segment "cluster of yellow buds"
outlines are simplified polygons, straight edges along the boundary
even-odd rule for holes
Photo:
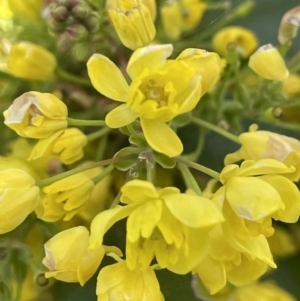
[[[215,301],[275,301],[295,301],[294,297],[271,282],[261,282],[260,277],[277,268],[276,256],[297,255],[299,244],[300,191],[297,185],[300,179],[300,143],[296,136],[289,133],[280,133],[276,126],[298,131],[298,123],[292,123],[289,112],[299,105],[299,84],[300,54],[289,60],[287,54],[299,26],[299,6],[284,14],[278,33],[279,46],[261,45],[254,31],[229,24],[252,10],[254,1],[245,0],[234,7],[220,1],[176,0],[160,3],[153,0],[50,0],[34,9],[34,25],[39,24],[45,37],[41,46],[30,34],[25,42],[18,32],[6,39],[0,38],[0,61],[4,55],[4,64],[0,74],[0,99],[3,103],[3,143],[0,160],[0,300],[7,301],[54,300],[50,287],[56,280],[84,285],[93,277],[97,277],[95,292],[98,301],[162,301],[171,299],[160,284],[161,270],[176,277],[189,277],[192,284],[186,288],[200,300]],[[12,28],[21,27],[24,33],[32,29],[29,21],[31,17],[19,19],[18,0],[0,2],[4,12],[0,15],[0,32],[5,32],[10,21]],[[225,17],[213,21],[208,31],[198,32],[198,25],[205,13],[215,9],[225,10]],[[227,142],[221,140],[209,147],[207,131],[212,131],[236,144],[230,146],[231,152],[220,154]],[[224,163],[224,167],[210,168],[217,154]],[[248,133],[243,129],[246,117],[258,123],[250,126]],[[278,227],[285,222],[290,228]],[[200,176],[197,172],[203,173],[212,179]],[[19,9],[28,15],[21,4]]]

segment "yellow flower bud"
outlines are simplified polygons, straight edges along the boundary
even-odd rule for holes
[[[61,232],[56,235],[45,243],[45,250],[46,256],[43,260],[43,264],[51,271],[45,273],[46,278],[54,277],[55,279],[67,282],[78,282],[83,286],[92,276],[98,268],[104,255],[104,248],[101,244],[99,247],[95,248],[89,245],[89,232],[84,226],[78,226]]]
[[[68,113],[66,105],[54,95],[47,93],[41,93],[32,91],[25,93],[13,101],[15,102],[3,113],[5,118],[4,123],[22,137],[33,138],[39,139],[48,137],[59,130],[65,129],[67,126],[67,115]]]
[[[133,270],[128,269],[125,261],[120,261],[118,263],[104,267],[100,272],[97,279],[97,286],[96,293],[98,296],[98,301],[103,300],[113,300],[124,301],[128,300],[137,301],[143,300],[144,301],[163,301],[164,297],[160,291],[160,287],[158,281],[152,268],[149,267],[142,271],[137,269]]]
[[[0,171],[0,234],[8,232],[12,230],[22,223],[25,219],[36,207],[38,203],[39,199],[39,188],[35,184],[35,180],[28,174],[20,169],[16,169],[12,168]]]
[[[40,140],[33,148],[28,160],[35,160],[42,157],[46,156],[51,158],[55,158],[59,160],[64,164],[68,165],[73,163],[77,161],[83,157],[83,148],[87,143],[87,139],[85,134],[76,128],[69,128],[64,130],[56,132],[51,136],[47,138]]]
[[[43,194],[42,200],[36,210],[37,216],[43,220],[53,222],[58,220],[62,218],[66,221],[70,220],[73,216],[79,212],[85,204],[90,198],[94,187],[94,183],[88,176],[83,173],[79,173],[63,179],[43,188],[44,196]]]
[[[7,72],[17,77],[18,77],[30,80],[47,80],[53,77],[54,71],[57,64],[55,56],[50,52],[46,49],[38,45],[32,43],[26,42],[20,42],[20,43],[13,45],[10,51],[7,61]]]
[[[182,0],[180,1],[170,1],[166,2],[162,5],[161,10],[162,21],[166,34],[172,39],[177,39],[183,31],[188,31],[194,29],[198,24],[202,18],[207,6],[208,5],[200,0]]]
[[[283,59],[277,49],[270,44],[266,44],[266,45],[259,47],[257,51],[253,54],[251,56],[249,60],[249,67],[256,73],[263,78],[273,80],[283,81],[288,77],[289,73],[286,67]]]
[[[300,26],[300,6],[298,6],[286,12],[282,18],[281,21],[279,28],[278,35],[278,40],[280,44],[284,44],[297,36],[298,30]]]
[[[258,44],[258,40],[255,34],[251,31],[242,27],[236,26],[230,26],[222,29],[216,33],[213,37],[212,43],[213,47],[216,51],[222,55],[225,55],[228,51],[228,46],[233,45],[241,55],[242,57],[247,58],[256,48]]]
[[[283,82],[283,84],[282,89],[283,93],[290,97],[294,97],[300,94],[300,76],[296,74],[290,74]]]
[[[183,51],[175,60],[183,61],[190,67],[194,68],[198,74],[202,75],[202,80],[201,85],[202,83],[201,95],[205,94],[209,90],[211,89],[213,85],[217,82],[220,77],[222,69],[222,64],[219,55],[213,52],[209,52],[205,50],[192,48],[188,48]]]
[[[156,13],[156,9],[155,4],[153,0],[144,1],[134,0],[110,0],[107,4],[107,8],[109,16],[114,27],[122,43],[127,47],[133,50],[149,44],[154,39],[156,32],[154,24],[154,20]]]

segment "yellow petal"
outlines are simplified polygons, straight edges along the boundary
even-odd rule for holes
[[[227,189],[226,198],[237,215],[244,218],[249,220],[256,221],[261,219],[271,214],[279,209],[281,201],[280,195],[278,193],[272,186],[261,180],[257,178],[241,177],[235,177],[228,180],[226,185]]]
[[[105,121],[107,125],[111,128],[119,128],[127,125],[131,123],[137,118],[135,114],[128,108],[126,104],[122,104],[111,111],[106,115]]]
[[[173,215],[184,224],[190,227],[198,228],[211,226],[223,220],[222,214],[217,208],[210,200],[203,197],[198,196],[194,196],[186,194],[176,194],[174,195],[168,195],[163,197],[166,205]]]
[[[183,150],[183,146],[179,138],[175,132],[165,123],[158,120],[148,120],[141,118],[141,125],[144,132],[145,137],[150,146],[156,151],[164,154],[170,157],[174,157],[180,155]]]
[[[124,77],[119,69],[111,60],[104,56],[100,54],[94,54],[87,63],[88,74],[95,89],[105,96],[114,100],[122,102],[126,102],[128,93],[129,87]]]
[[[164,45],[150,45],[146,47],[140,48],[134,51],[128,63],[126,71],[132,79],[138,77],[145,69],[154,70],[162,66],[166,63],[166,59],[172,54],[173,48],[172,44],[166,44]]]

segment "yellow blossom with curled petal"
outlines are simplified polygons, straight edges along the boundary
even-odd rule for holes
[[[266,238],[262,235],[250,239],[248,238],[236,238],[229,237],[227,233],[223,232],[221,225],[217,225],[209,232],[210,238],[210,252],[206,258],[197,265],[197,266],[192,272],[197,273],[203,283],[210,292],[211,294],[215,294],[225,287],[227,281],[236,286],[240,286],[252,282],[257,279],[267,271],[268,267],[276,268]]]
[[[82,286],[91,278],[98,268],[104,256],[104,247],[101,245],[96,248],[91,247],[89,243],[89,232],[84,226],[78,226],[58,233],[48,241],[46,243],[44,247],[46,256],[43,260],[43,264],[50,270],[45,273],[46,278],[54,277],[56,279],[67,282],[79,282]]]
[[[178,115],[188,112],[195,108],[202,94],[202,74],[197,73],[197,66],[192,66],[193,60],[186,63],[184,59],[180,60],[166,60],[171,55],[173,46],[169,44],[167,45],[153,45],[138,49],[133,54],[128,62],[127,71],[132,80],[130,87],[127,83],[121,72],[113,62],[103,55],[96,54],[91,57],[87,64],[89,75],[93,85],[98,91],[107,97],[124,103],[108,113],[105,120],[108,126],[112,128],[118,128],[129,124],[138,118],[140,119],[143,132],[148,143],[153,149],[172,157],[179,155],[183,150],[183,146],[180,140],[174,131],[166,123]]]
[[[263,159],[256,162],[250,160],[244,161],[240,168],[236,165],[228,165],[221,171],[220,180],[224,185],[217,191],[213,197],[213,201],[221,207],[226,221],[222,225],[226,235],[232,235],[241,238],[249,238],[263,234],[267,236],[273,235],[272,218],[278,220],[289,223],[293,223],[298,220],[300,212],[300,194],[296,185],[283,175],[294,171],[294,167],[288,167],[282,163],[272,159]]]
[[[18,77],[30,80],[42,80],[40,81],[48,80],[52,78],[57,64],[55,56],[50,52],[46,49],[38,45],[28,42],[21,42],[16,44],[11,47],[9,55],[7,59],[7,72],[17,77]]]
[[[66,106],[62,101],[52,94],[48,93],[43,93],[32,91],[23,94],[14,100],[13,104],[3,113],[5,119],[4,123],[18,134],[23,137],[40,139],[49,137],[54,133],[67,127],[67,119],[68,111]]]
[[[281,288],[274,283],[270,281],[266,282],[260,283],[254,283],[236,288],[230,296],[232,300],[239,301],[254,301],[252,300],[259,301],[297,301],[294,297],[286,291]]]
[[[249,67],[257,74],[261,77],[265,79],[281,81],[285,80],[289,76],[289,72],[287,69],[284,61],[277,49],[270,44],[266,44],[258,48],[255,53],[252,54],[249,59]]]
[[[298,181],[300,177],[300,143],[297,139],[283,135],[274,132],[259,130],[253,132],[251,127],[249,132],[243,133],[239,136],[239,140],[242,145],[240,149],[233,153],[226,155],[224,162],[227,165],[240,160],[252,160],[256,161],[267,158],[273,159],[283,163],[288,166],[295,166],[295,172],[285,174],[285,176],[294,181]]]
[[[73,163],[77,161],[83,157],[83,148],[87,143],[87,137],[83,132],[76,128],[68,128],[64,130],[58,131],[48,138],[42,139],[34,146],[30,154],[28,160],[35,160],[44,156],[52,158],[56,158],[64,164],[68,165]]]
[[[87,175],[82,172],[68,177],[58,181],[50,185],[43,188],[42,200],[36,210],[37,216],[41,219],[46,221],[53,222],[63,218],[63,220],[68,221],[69,220],[82,209],[86,202],[88,202],[92,193],[94,187],[94,183]]]
[[[114,300],[123,301],[131,300],[134,301],[165,301],[160,289],[159,283],[153,270],[153,268],[149,267],[142,271],[138,269],[130,270],[125,261],[122,260],[117,263],[107,266],[101,269],[97,279],[97,284],[96,293],[98,297],[98,301]]]
[[[188,31],[194,29],[199,23],[208,5],[200,0],[181,0],[179,1],[169,1],[164,3],[161,7],[161,13],[162,21],[166,34],[172,39],[178,39],[182,32],[183,31]]]
[[[147,45],[154,39],[156,32],[154,24],[156,13],[156,5],[154,0],[109,0],[106,6],[110,19],[122,43],[127,47],[133,50]]]
[[[257,48],[258,44],[258,40],[254,32],[245,28],[238,26],[229,26],[224,28],[223,28],[216,33],[213,37],[212,44],[215,51],[223,55],[224,55],[228,52],[228,48],[230,44],[234,46],[241,55],[242,57],[246,58]]]
[[[35,180],[31,176],[21,169],[9,168],[10,169],[1,170],[0,173],[0,234],[8,232],[14,229],[21,224],[30,213],[34,211],[40,199],[39,194],[39,188],[35,184]]]
[[[188,272],[208,254],[208,238],[207,229],[218,223],[223,221],[223,217],[213,203],[209,200],[203,197],[184,194],[180,193],[178,189],[174,187],[168,187],[158,190],[149,182],[138,180],[132,180],[124,185],[121,190],[122,194],[120,201],[128,205],[105,211],[97,215],[92,223],[91,230],[91,239],[96,245],[102,243],[102,239],[99,233],[103,235],[111,226],[119,220],[128,216],[127,224],[126,247],[127,265],[132,270],[139,268],[144,270],[148,267],[155,255],[158,263],[161,267],[165,267],[176,273],[183,274]]]

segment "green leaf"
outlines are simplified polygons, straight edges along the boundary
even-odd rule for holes
[[[154,155],[155,161],[164,168],[170,169],[174,168],[176,164],[175,160],[172,159],[165,155],[160,153],[155,152],[153,153]]]
[[[136,154],[136,159],[133,159],[115,163],[113,164],[117,169],[122,171],[126,171],[131,168],[136,164],[136,161],[138,158],[137,148],[133,147],[125,147],[115,154],[114,158],[120,157],[132,154]]]

